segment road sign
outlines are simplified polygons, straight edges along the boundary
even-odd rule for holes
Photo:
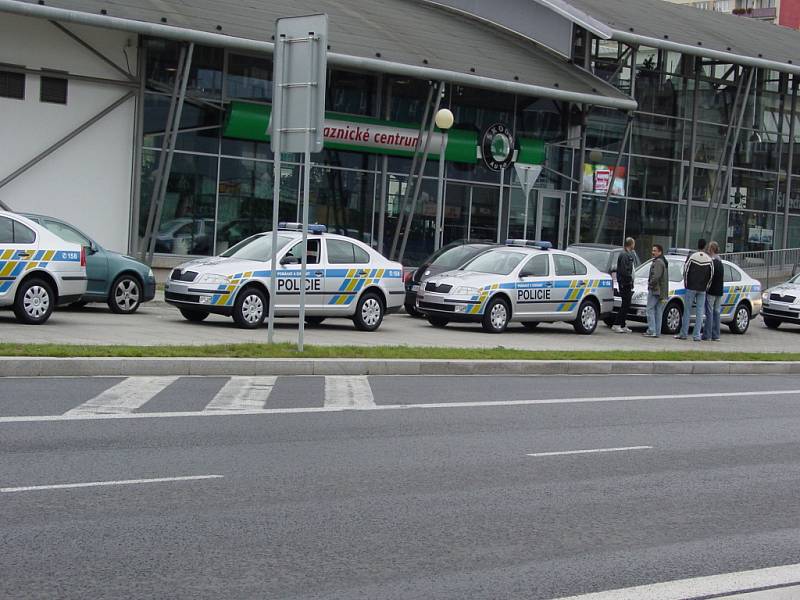
[[[530,192],[541,174],[543,167],[540,165],[534,165],[519,163],[515,163],[514,167],[521,187],[526,198],[528,197]]]

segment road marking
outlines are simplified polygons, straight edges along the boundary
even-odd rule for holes
[[[530,453],[526,456],[533,457],[546,457],[568,455],[586,454],[595,453],[604,453],[637,450],[652,449],[652,446],[632,446],[630,447],[604,448],[602,449],[590,449],[566,451],[547,452],[537,453]]]
[[[198,476],[186,476],[144,479],[88,482],[78,483],[15,487],[0,488],[0,493],[10,493],[34,491],[80,488],[126,485],[189,481],[223,478],[222,475],[202,475]]]
[[[709,393],[673,395],[607,397],[493,401],[458,402],[419,404],[369,405],[338,405],[319,407],[305,407],[250,410],[232,410],[138,413],[110,413],[106,414],[92,413],[75,413],[71,411],[62,415],[20,416],[0,417],[0,424],[11,423],[119,419],[227,416],[296,414],[338,412],[355,409],[383,411],[418,409],[468,408],[496,407],[584,403],[663,400],[682,399],[702,399],[771,396],[796,396],[800,399],[800,390],[773,390],[767,391]]]
[[[129,414],[146,403],[179,378],[175,376],[168,377],[130,377],[111,387],[90,400],[66,412],[64,416],[87,416],[117,414]]]
[[[370,409],[376,408],[373,395],[367,376],[325,376],[325,399],[324,406],[331,408]]]
[[[791,584],[796,584],[800,578],[800,563],[784,566],[672,581],[628,588],[559,598],[558,600],[686,600],[715,597],[719,598],[725,594],[743,593]]]
[[[232,377],[216,395],[204,410],[209,411],[228,411],[232,412],[264,409],[267,401],[274,387],[277,378],[273,376],[267,377]]]

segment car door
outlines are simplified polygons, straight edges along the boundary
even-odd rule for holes
[[[36,258],[38,247],[36,234],[32,229],[16,220],[5,216],[0,216],[0,303],[6,305],[12,302],[16,288],[14,284],[23,273],[32,260]]]
[[[353,304],[372,274],[370,267],[370,255],[365,251],[354,244],[346,240],[331,238],[325,239],[327,261],[326,284],[324,302],[327,308],[346,313],[351,312]]]
[[[737,305],[741,299],[743,294],[743,287],[741,274],[736,269],[731,267],[731,265],[723,263],[724,275],[724,281],[723,294],[721,308],[721,317],[732,317]]]
[[[552,255],[554,268],[554,288],[553,299],[555,306],[555,311],[560,314],[570,314],[576,312],[585,293],[588,285],[587,270],[583,264],[575,260],[571,255],[557,253]]]
[[[302,260],[302,240],[289,247],[281,258],[277,276],[276,309],[291,314],[299,313]],[[309,314],[318,314],[324,298],[325,272],[321,254],[321,241],[317,238],[308,238],[305,306]]]
[[[94,296],[103,297],[107,295],[110,284],[109,277],[108,257],[104,251],[98,247],[89,239],[76,229],[62,222],[51,219],[43,218],[40,222],[48,230],[66,241],[78,244],[86,248],[87,294]]]
[[[538,315],[551,315],[555,310],[553,297],[554,291],[554,281],[550,255],[544,253],[531,256],[522,267],[519,273],[519,280],[516,284],[514,303],[514,315],[522,317],[532,317]]]

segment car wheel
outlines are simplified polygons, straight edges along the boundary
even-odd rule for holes
[[[482,323],[483,330],[490,333],[502,333],[506,329],[510,319],[510,309],[508,304],[503,298],[495,297],[489,301],[484,312]]]
[[[596,303],[591,300],[584,300],[581,304],[579,308],[576,320],[572,323],[576,332],[582,335],[590,335],[596,330],[599,320],[599,311]]]
[[[54,308],[55,298],[51,286],[44,280],[36,278],[31,278],[24,281],[17,291],[13,309],[16,317],[21,323],[37,325],[45,323],[49,318]]]
[[[202,322],[209,316],[209,312],[200,310],[196,310],[186,309],[181,308],[179,310],[182,316],[187,320],[193,322]]]
[[[247,287],[238,294],[234,304],[233,315],[234,320],[239,327],[247,329],[254,329],[260,327],[264,320],[266,313],[267,300],[265,295],[261,290],[256,287]]]
[[[670,302],[664,310],[662,317],[662,334],[675,335],[680,331],[682,322],[682,307],[676,302]]]
[[[751,319],[751,315],[749,307],[745,303],[740,303],[735,310],[733,319],[729,325],[729,329],[736,334],[744,334],[748,330]]]
[[[111,311],[117,314],[131,314],[137,311],[141,303],[142,293],[142,287],[137,278],[131,275],[122,275],[116,279],[112,285],[107,302]]]
[[[414,304],[406,303],[404,307],[407,314],[413,317],[422,317],[422,313],[418,310]]]
[[[382,299],[374,292],[367,292],[361,296],[358,302],[353,320],[355,327],[361,331],[374,331],[378,329],[382,322],[384,316],[385,310]]]
[[[535,330],[538,326],[540,322],[532,321],[524,321],[526,322],[522,322],[523,327],[527,330],[531,331]]]
[[[306,316],[305,319],[306,325],[312,327],[316,327],[322,324],[326,317],[314,316]]]
[[[763,319],[765,326],[770,329],[778,329],[782,323],[781,320],[771,317],[764,316]]]
[[[442,328],[446,327],[449,323],[449,319],[442,317],[433,316],[429,316],[427,320],[434,327],[438,328]]]

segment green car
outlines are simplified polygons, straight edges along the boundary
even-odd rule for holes
[[[66,241],[80,244],[86,248],[87,291],[75,305],[81,306],[91,302],[106,302],[113,313],[132,314],[138,309],[141,303],[152,300],[155,295],[155,279],[152,269],[147,265],[131,257],[107,250],[75,227],[57,218],[32,214],[22,215],[39,224]]]

